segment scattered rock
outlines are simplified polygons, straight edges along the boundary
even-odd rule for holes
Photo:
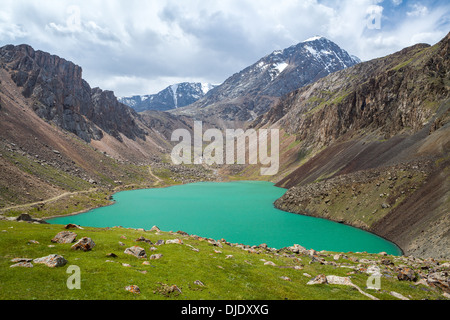
[[[83,228],[82,227],[75,224],[70,224],[72,223],[68,224],[65,226],[65,229],[78,229],[83,230]]]
[[[288,247],[288,250],[292,251],[294,253],[300,253],[302,254],[306,252],[307,251],[306,248],[303,247],[297,244],[292,245],[294,246]]]
[[[135,294],[139,294],[141,293],[140,288],[136,285],[133,285],[125,287],[125,290]]]
[[[124,253],[127,254],[132,255],[138,258],[147,258],[147,256],[145,251],[143,248],[136,246],[135,246],[125,249]]]
[[[14,263],[26,262],[30,262],[34,259],[24,258],[16,258],[9,260]]]
[[[64,266],[67,262],[67,261],[63,256],[55,254],[51,254],[51,255],[44,257],[38,258],[33,260],[34,263],[39,264],[44,264],[49,267],[53,267],[52,268]]]
[[[328,284],[342,285],[353,286],[353,284],[350,279],[351,278],[345,277],[336,276],[332,275],[328,275],[330,276],[326,276],[326,280]]]
[[[90,238],[88,237],[84,237],[81,239],[70,248],[74,250],[90,251],[95,245],[94,241]]]
[[[165,243],[165,241],[163,240],[159,240],[154,244],[158,246],[166,244]]]
[[[17,221],[22,221],[32,223],[47,224],[49,223],[44,220],[31,217],[29,214],[24,213],[22,214],[16,218],[12,218]]]
[[[275,263],[271,261],[268,261],[263,264],[265,265],[276,266],[276,264]]]
[[[417,278],[414,272],[411,268],[404,268],[400,269],[397,275],[397,279],[401,281],[416,281],[417,279]]]
[[[19,262],[10,266],[11,268],[18,267],[32,268],[33,266],[33,264],[29,262],[23,261],[21,262]]]
[[[153,254],[155,255],[151,255],[149,259],[152,260],[156,260],[161,259],[163,255],[161,254]]]
[[[116,258],[118,257],[116,254],[112,253],[109,253],[105,256],[109,257]]]
[[[391,291],[390,294],[391,295],[401,300],[409,300],[409,299],[398,293],[393,291]]]
[[[450,293],[450,280],[449,273],[444,271],[440,272],[437,272],[429,274],[427,278],[427,282],[430,286],[439,288],[445,292]]]
[[[152,232],[153,231],[158,232],[162,231],[156,226],[154,226],[148,231]]]
[[[74,242],[77,236],[77,234],[69,231],[61,231],[63,232],[59,232],[52,240],[51,238],[51,242],[56,243],[65,244]]]
[[[171,286],[163,283],[159,283],[160,286],[153,292],[155,293],[159,293],[167,297],[172,294],[174,294],[178,295],[182,293],[181,289],[178,286],[174,285]]]
[[[197,281],[194,281],[194,284],[202,287],[205,287],[204,283],[199,280],[195,280]]]
[[[145,238],[145,237],[142,236],[135,240],[137,242],[143,242],[147,243],[151,245],[153,245],[153,242],[150,240]]]
[[[279,277],[283,280],[287,281],[291,281],[291,279],[290,278],[285,276],[284,276]]]
[[[327,278],[324,274],[320,274],[318,275],[307,283],[307,285],[325,284],[327,284]]]
[[[39,244],[39,242],[35,240],[28,240],[28,242],[26,243],[31,244]]]
[[[180,239],[174,239],[172,240],[166,240],[165,243],[168,244],[183,244],[183,241]]]
[[[394,264],[391,260],[384,258],[381,259],[381,264],[385,265],[389,265],[387,266],[391,265],[393,266]]]
[[[325,260],[324,259],[317,256],[312,256],[312,258],[310,262],[309,263],[309,264],[316,263],[325,264]]]
[[[335,254],[333,257],[334,260],[336,261],[342,258],[342,254]]]

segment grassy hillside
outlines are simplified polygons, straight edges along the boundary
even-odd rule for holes
[[[64,226],[0,220],[0,300],[60,300],[78,299],[123,300],[152,299],[177,300],[198,300],[202,299],[217,300],[289,300],[318,299],[323,300],[398,299],[402,297],[410,299],[446,299],[439,287],[396,279],[398,270],[413,269],[418,280],[427,273],[438,270],[449,270],[449,263],[437,265],[435,261],[360,253],[337,254],[328,252],[301,251],[304,253],[294,253],[287,248],[280,250],[271,249],[264,246],[252,247],[207,239],[182,233],[136,230],[117,227],[102,229],[97,228],[71,229],[78,235],[76,240],[89,236],[97,245],[89,252],[71,250],[71,244],[52,243],[51,239],[61,231],[65,231]],[[63,267],[52,268],[32,262],[33,268],[11,267],[13,258],[36,258],[58,253],[68,261]],[[308,285],[308,281],[320,275],[347,277],[353,285],[321,284]],[[382,274],[380,290],[367,289],[368,267],[378,265]],[[74,265],[80,268],[81,289],[67,289],[67,280],[72,274],[67,272],[68,267]],[[148,258],[140,259],[124,253],[125,249],[136,245],[145,249]],[[182,244],[171,244],[155,245],[157,240],[181,239]],[[125,291],[125,286],[138,285],[140,294]],[[153,244],[135,241],[141,237],[151,240]],[[161,258],[156,260],[150,259],[152,254],[162,254]],[[115,253],[117,257],[109,257],[108,253]]]

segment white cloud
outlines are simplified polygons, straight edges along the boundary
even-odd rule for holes
[[[401,0],[382,1],[378,0],[302,0],[224,0],[218,1],[190,0],[117,1],[83,0],[74,1],[48,0],[39,2],[26,0],[3,0],[0,15],[0,45],[27,43],[38,49],[56,54],[82,66],[84,78],[92,85],[115,91],[117,95],[156,93],[174,82],[193,81],[219,83],[272,51],[288,47],[315,35],[322,35],[335,42],[350,53],[366,60],[388,54],[419,41],[433,43],[439,40],[448,32],[450,24],[448,14],[450,6],[443,0],[437,1],[433,6],[416,4],[408,6],[402,16],[390,17],[386,7],[404,5]],[[379,29],[368,29],[369,8],[375,8],[381,16]]]
[[[409,11],[406,13],[408,17],[409,16],[414,17],[423,16],[427,15],[429,12],[427,7],[420,4],[413,4],[412,7],[412,11]]]

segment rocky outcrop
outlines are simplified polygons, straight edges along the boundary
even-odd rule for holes
[[[131,139],[145,139],[145,131],[136,124],[135,120],[138,116],[133,110],[117,101],[112,92],[108,91],[103,91],[97,88],[91,89],[88,83],[82,79],[82,68],[66,60],[54,55],[34,49],[27,45],[16,46],[8,45],[0,48],[0,62],[9,72],[13,81],[21,88],[24,97],[32,99],[34,112],[40,117],[56,124],[60,127],[75,134],[87,142],[101,139],[104,131],[121,141],[121,134]]]

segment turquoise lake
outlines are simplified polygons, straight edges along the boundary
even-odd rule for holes
[[[275,208],[273,202],[285,193],[286,189],[275,187],[273,183],[257,181],[240,181],[238,182],[204,182],[160,188],[127,191],[116,193],[112,198],[117,202],[110,206],[100,208],[78,215],[49,219],[48,222],[54,224],[66,224],[70,223],[92,227],[110,227],[117,226],[149,229],[155,225],[164,231],[182,231],[204,237],[216,239],[223,238],[232,243],[241,243],[251,245],[258,245],[264,243],[271,247],[278,248],[299,244],[308,249],[347,252],[361,252],[378,253],[383,251],[395,255],[400,255],[401,251],[396,245],[382,238],[359,229],[322,219],[284,212]]]

